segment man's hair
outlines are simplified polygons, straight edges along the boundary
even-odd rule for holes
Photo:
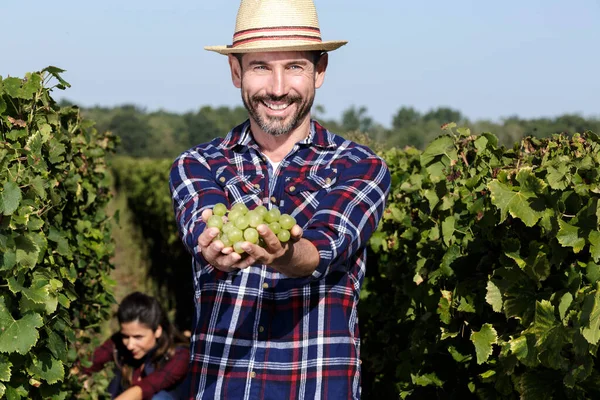
[[[311,56],[314,65],[316,66],[321,58],[324,53],[325,55],[325,52],[318,50],[314,50],[312,51],[308,51]],[[242,61],[244,53],[234,53],[233,55],[235,56],[241,67],[242,65]]]

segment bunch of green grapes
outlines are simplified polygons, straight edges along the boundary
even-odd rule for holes
[[[282,243],[289,241],[291,236],[290,231],[296,223],[295,218],[288,214],[282,213],[276,206],[269,210],[264,206],[260,205],[250,211],[244,203],[236,203],[228,210],[225,204],[219,203],[213,207],[213,215],[207,220],[207,227],[215,227],[219,229],[220,233],[214,240],[221,240],[225,247],[233,247],[234,251],[240,254],[244,252],[240,244],[245,241],[255,244],[264,245],[256,228],[259,224],[266,224]]]

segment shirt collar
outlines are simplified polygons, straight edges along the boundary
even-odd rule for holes
[[[232,149],[237,146],[240,146],[246,148],[256,143],[250,131],[250,122],[249,119],[241,124],[233,128],[226,137],[221,145],[228,149]],[[336,148],[332,133],[322,126],[315,120],[311,120],[309,135],[299,143],[303,145],[309,146],[313,145],[322,148]]]

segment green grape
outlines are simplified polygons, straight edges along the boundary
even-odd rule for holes
[[[222,228],[221,231],[222,232],[226,234],[228,234],[231,229],[236,229],[234,223],[230,221],[229,221],[225,223],[224,223]]]
[[[233,243],[241,241],[243,241],[243,231],[235,227],[228,232],[228,234],[229,240]]]
[[[279,223],[280,222],[272,222],[268,224],[269,229],[276,235],[281,231],[281,227]]]
[[[268,212],[267,208],[263,205],[259,205],[253,210],[259,213],[264,219],[264,215]]]
[[[233,221],[234,223],[237,228],[242,230],[246,229],[249,225],[249,219],[245,215],[243,216],[242,216]]]
[[[243,216],[244,216],[244,214],[241,210],[237,209],[238,210],[230,210],[228,214],[227,213],[227,218],[229,222],[233,223],[238,219]]]
[[[225,248],[226,247],[231,247],[232,245],[232,243],[227,234],[223,233],[220,237],[219,239],[221,240]]]
[[[235,242],[233,246],[235,252],[239,254],[241,254],[245,252],[241,246],[241,244],[244,242],[240,241],[237,241],[239,242]]]
[[[280,210],[276,207],[275,207],[271,209],[265,214],[264,219],[267,223],[275,222],[279,220],[281,214]]]
[[[277,236],[280,241],[281,242],[283,243],[288,242],[291,236],[290,232],[287,230],[281,230],[277,235]]]
[[[259,225],[263,223],[263,217],[260,213],[253,210],[250,210],[246,215],[247,219],[248,217],[249,226],[255,228]]]
[[[223,223],[222,217],[218,215],[212,215],[208,220],[206,224],[208,228],[209,227],[215,227],[221,230]]]
[[[236,203],[231,207],[230,212],[236,210],[237,210],[241,211],[244,216],[248,211],[248,207],[243,203]]]
[[[279,219],[279,222],[283,230],[289,230],[296,224],[296,220],[291,216],[288,214],[282,214]]]
[[[258,232],[255,228],[249,227],[244,231],[243,235],[245,240],[249,242],[254,244],[258,243],[259,236]]]
[[[226,215],[227,211],[227,208],[225,204],[221,203],[217,203],[213,208],[213,214],[215,215],[222,216]]]

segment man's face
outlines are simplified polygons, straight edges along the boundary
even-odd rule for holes
[[[326,64],[326,56],[323,56],[316,66],[313,62],[313,55],[309,52],[267,52],[263,53],[249,53],[243,55],[241,67],[237,58],[230,56],[230,63],[232,70],[232,76],[235,86],[241,89],[242,100],[251,118],[263,132],[274,136],[279,136],[288,134],[301,124],[308,116],[314,100],[316,88],[320,87],[323,81]]]

